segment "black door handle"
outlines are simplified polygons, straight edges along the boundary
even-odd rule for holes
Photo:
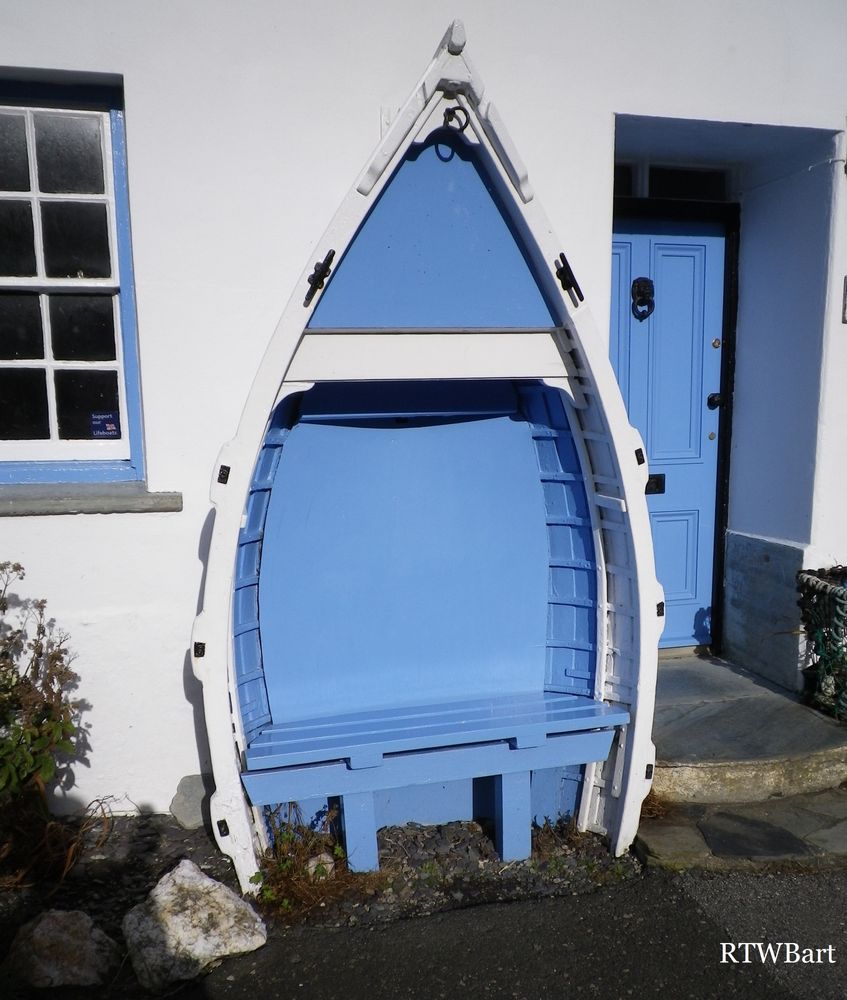
[[[720,392],[709,394],[707,398],[707,406],[710,410],[714,410],[723,405],[724,401]]]

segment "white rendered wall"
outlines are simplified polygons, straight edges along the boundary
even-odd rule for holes
[[[0,558],[20,559],[29,570],[24,593],[48,597],[50,611],[72,635],[91,731],[90,765],[78,768],[74,803],[105,795],[127,796],[126,802],[166,810],[181,775],[202,769],[204,753],[195,733],[197,691],[184,663],[202,575],[201,552],[210,474],[220,444],[233,434],[249,384],[279,315],[312,248],[379,137],[380,107],[397,107],[422,72],[448,23],[460,14],[469,33],[468,51],[530,171],[531,180],[600,323],[608,311],[615,113],[842,129],[847,81],[847,8],[838,0],[810,0],[802,5],[802,30],[763,0],[715,0],[704,20],[702,5],[678,0],[607,0],[602,4],[529,0],[519,9],[504,0],[434,1],[424,6],[376,0],[362,6],[329,0],[319,7],[258,0],[239,5],[223,0],[76,0],[0,0],[0,66],[120,75],[124,82],[148,478],[150,489],[182,491],[183,513],[0,519]],[[830,297],[824,396],[837,414],[847,359],[833,331],[835,300]],[[837,463],[839,425],[823,422],[821,452]],[[834,519],[822,498],[814,513],[822,537]],[[789,512],[773,507],[773,522],[788,531]],[[803,402],[813,404],[813,376],[805,372]],[[743,485],[739,486],[738,524],[747,524]]]
[[[787,160],[774,157],[743,172],[739,185],[741,206],[740,277],[728,529],[804,545],[810,541],[816,463],[817,431],[830,240],[834,142],[830,138],[805,145]]]

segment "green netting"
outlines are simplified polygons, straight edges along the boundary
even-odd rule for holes
[[[847,568],[841,565],[827,569],[801,571],[797,576],[800,599],[801,619],[807,636],[809,663],[805,669],[807,697],[812,704],[839,719],[847,719],[847,586]]]

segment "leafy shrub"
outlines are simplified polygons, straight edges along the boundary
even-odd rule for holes
[[[9,586],[24,578],[25,571],[18,562],[0,561],[0,804],[18,796],[34,785],[41,788],[55,776],[58,756],[74,753],[77,730],[74,722],[76,705],[69,698],[69,693],[79,678],[71,668],[66,636],[46,615],[46,602],[42,600],[15,601],[11,615]]]

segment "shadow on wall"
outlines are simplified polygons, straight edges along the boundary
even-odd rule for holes
[[[202,685],[194,675],[192,668],[190,650],[186,650],[183,668],[183,686],[186,699],[192,708],[195,737],[201,769],[204,773],[211,772],[210,750],[208,740],[204,711]],[[196,614],[202,612],[208,566],[208,560],[215,518],[215,510],[210,510],[205,519],[199,536],[197,554],[202,566],[202,573],[197,597]],[[203,812],[205,821],[208,814],[208,793],[204,801]]]

